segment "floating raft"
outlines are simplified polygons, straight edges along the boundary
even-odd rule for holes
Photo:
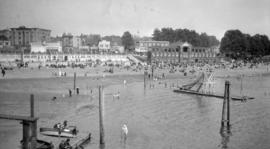
[[[199,92],[191,90],[180,89],[177,89],[173,90],[174,92],[179,93],[190,94],[204,96],[210,97],[221,98],[223,99],[224,97],[223,95],[219,95],[204,93]],[[242,101],[254,99],[254,97],[242,96],[243,97],[239,96],[231,96],[231,99],[234,100]]]

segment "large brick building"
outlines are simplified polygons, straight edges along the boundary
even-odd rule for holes
[[[11,28],[10,31],[11,32],[10,37],[11,45],[14,46],[20,46],[25,47],[30,46],[30,43],[33,42],[40,42],[49,41],[50,39],[50,35],[51,31],[46,29],[36,28],[26,28],[25,26],[21,26],[17,28]]]
[[[177,42],[165,47],[152,47],[148,50],[152,53],[151,54],[150,60],[153,64],[153,62],[166,63],[175,63],[173,64],[182,63],[188,63],[207,62],[212,62],[216,61],[216,53],[217,55],[215,48],[201,47],[195,47],[188,43]]]

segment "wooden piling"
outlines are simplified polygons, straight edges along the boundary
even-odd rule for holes
[[[76,72],[74,72],[74,92],[76,89]]]
[[[225,86],[227,90],[227,97],[226,95],[227,99],[226,98],[227,101],[227,126],[229,130],[230,128],[230,83],[231,82],[227,81],[225,82]]]
[[[225,130],[224,129],[225,127],[228,132],[230,131],[230,82],[228,81],[225,82],[224,98],[223,103],[222,114],[221,127],[221,131]],[[226,124],[226,128],[225,126]]]
[[[30,124],[30,133],[31,133],[30,138],[31,146],[30,144],[31,148],[30,146],[31,149],[36,149],[37,139],[37,121],[34,121],[28,124]],[[30,96],[30,103],[31,113],[30,117],[34,118],[34,96],[32,93]]]
[[[99,119],[100,135],[100,143],[101,145],[105,145],[105,141],[104,137],[105,138],[104,126],[103,119],[104,115],[103,111],[104,113],[103,109],[104,111],[103,107],[104,109],[103,105],[104,107],[103,91],[103,87],[101,86],[99,86]]]
[[[222,114],[221,127],[222,129],[224,127],[225,117],[226,101],[226,97],[227,95],[226,91],[227,93],[226,86],[225,84],[224,94],[223,105],[222,110]]]
[[[34,117],[34,96],[32,93],[30,96],[30,113],[31,111],[30,116],[33,117]]]

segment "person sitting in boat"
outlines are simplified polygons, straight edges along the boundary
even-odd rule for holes
[[[67,126],[67,121],[66,119],[63,123],[63,127],[66,128]]]
[[[60,125],[62,124],[58,123],[54,125],[54,128],[58,129],[62,126]]]
[[[62,126],[61,123],[57,123],[57,127],[59,130]]]
[[[78,130],[75,128],[74,128],[72,132],[73,135],[77,135]]]

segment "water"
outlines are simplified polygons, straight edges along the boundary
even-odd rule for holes
[[[270,76],[263,76],[259,77],[247,77],[242,80],[243,89],[241,92],[241,82],[239,78],[230,78],[232,94],[243,94],[255,97],[257,99],[246,102],[231,101],[231,135],[228,137],[222,137],[219,132],[220,128],[222,105],[222,100],[220,99],[181,94],[173,92],[169,85],[166,89],[163,84],[155,83],[155,88],[150,89],[148,84],[145,91],[142,82],[123,85],[112,85],[104,89],[105,99],[105,118],[104,116],[106,149],[163,149],[186,148],[199,149],[203,148],[212,149],[222,148],[237,149],[251,149],[255,148],[266,149],[270,148]],[[77,125],[80,131],[77,139],[86,135],[91,131],[93,139],[91,143],[84,148],[99,149],[98,101],[97,90],[96,88],[92,98],[87,95],[82,95],[71,98],[60,98],[55,101],[51,101],[47,94],[37,94],[36,99],[36,113],[40,118],[38,123],[38,127],[49,127],[57,122],[61,122],[66,119],[71,124]],[[0,113],[5,114],[13,114],[28,115],[29,111],[29,95],[22,93],[12,94],[14,93],[1,92]],[[0,127],[0,148],[18,148],[22,134],[21,130],[21,126],[18,122],[1,120]],[[224,87],[224,79],[216,79],[214,91],[223,95]],[[121,126],[126,123],[129,131],[126,142],[121,141]],[[60,139],[39,135],[37,138],[58,143]],[[119,90],[121,94],[119,99],[112,99],[112,94],[118,92]],[[176,83],[176,80],[172,80],[167,84]],[[188,80],[183,80],[178,83],[190,81]]]

